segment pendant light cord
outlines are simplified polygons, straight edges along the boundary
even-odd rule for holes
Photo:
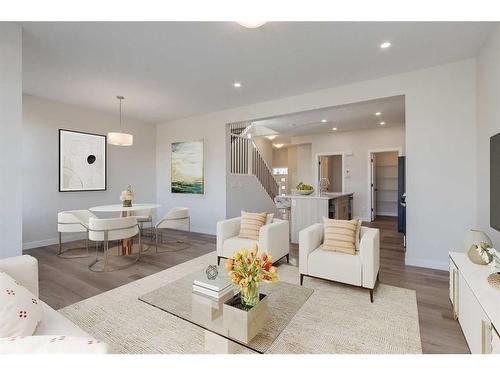
[[[119,102],[119,115],[120,127],[120,131],[123,132],[122,121],[122,99],[120,99]]]
[[[122,119],[122,100],[125,99],[123,96],[117,96],[117,98],[119,101],[119,114],[120,128],[120,132],[123,132]]]

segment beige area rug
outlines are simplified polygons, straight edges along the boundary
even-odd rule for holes
[[[268,352],[277,354],[290,353],[422,353],[415,291],[381,284],[375,290],[374,303],[370,303],[368,291],[357,288],[305,277],[304,285],[315,290],[312,295],[297,313],[275,342]],[[59,311],[94,337],[108,343],[113,353],[205,353],[203,329],[138,300],[137,297],[216,262],[215,252],[200,257],[64,308]],[[282,264],[278,269],[280,280],[298,284],[298,267]]]

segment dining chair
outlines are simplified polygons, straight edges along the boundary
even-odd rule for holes
[[[141,235],[144,235],[144,224],[149,223],[151,232],[151,237],[152,239],[154,235],[153,228],[153,216],[154,210],[152,209],[149,209],[145,210],[141,210],[133,211],[131,212],[131,216],[137,217],[136,218],[139,224],[141,232]]]
[[[132,216],[127,217],[106,219],[90,218],[89,223],[89,240],[96,242],[96,259],[89,265],[89,269],[95,272],[102,272],[113,271],[127,268],[136,263],[140,258],[143,251],[142,247],[140,229],[136,218]],[[109,241],[119,241],[121,246],[122,241],[130,239],[132,241],[137,234],[138,236],[138,240],[139,250],[136,257],[126,265],[112,268],[108,267],[109,248]],[[104,264],[101,269],[94,267],[99,262],[98,253],[99,243],[103,242]]]
[[[90,218],[98,218],[88,210],[72,210],[70,211],[65,211],[59,212],[57,220],[58,228],[59,245],[58,256],[66,259],[89,257],[89,238],[88,227]],[[62,233],[86,233],[86,247],[78,247],[63,249],[62,240]],[[74,254],[73,252],[77,250],[83,250],[83,249],[87,250],[85,254]]]
[[[189,209],[184,207],[174,207],[168,211],[166,215],[155,225],[155,238],[156,252],[180,251],[186,249],[190,247],[190,243],[187,241],[180,241],[180,240],[165,242],[163,240],[163,235],[160,229],[172,229],[187,228],[187,232],[190,233],[190,220]],[[166,248],[162,251],[158,251],[158,246],[159,242],[162,246],[166,245]],[[167,247],[175,244],[178,245],[181,245],[173,247]]]

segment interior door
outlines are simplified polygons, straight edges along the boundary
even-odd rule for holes
[[[376,154],[372,153],[371,156],[371,179],[370,183],[371,189],[371,221],[375,220],[376,216],[376,203],[377,199],[376,195],[377,191],[376,182]]]

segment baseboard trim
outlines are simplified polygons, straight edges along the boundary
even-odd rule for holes
[[[447,262],[443,262],[437,261],[418,258],[411,258],[407,256],[405,258],[405,265],[409,266],[413,266],[434,269],[448,271],[449,267]]]
[[[23,250],[26,250],[41,247],[49,246],[58,244],[59,239],[57,237],[53,238],[27,242],[23,242]],[[62,241],[64,243],[70,242],[78,240],[84,240],[86,236],[85,237],[85,233],[79,234],[63,234]],[[214,231],[203,227],[192,227],[190,231],[197,233],[213,235],[217,235]]]
[[[60,243],[58,237],[54,237],[56,238],[52,238],[34,241],[26,242],[23,243],[23,250],[26,250],[41,247],[53,245]],[[62,238],[62,242],[64,243],[78,240],[82,240],[86,238],[85,232],[81,234],[64,234]]]

